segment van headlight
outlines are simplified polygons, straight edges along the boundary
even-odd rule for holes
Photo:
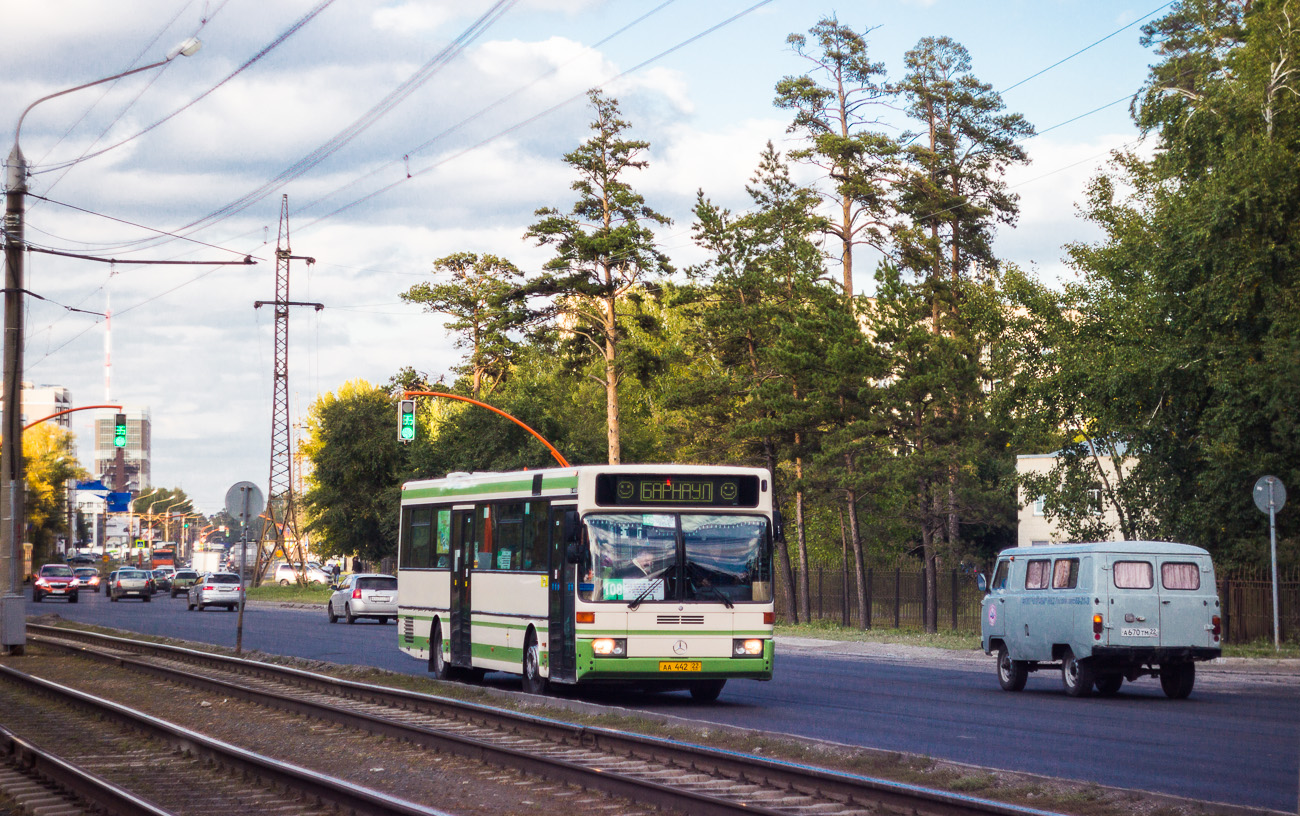
[[[761,658],[764,654],[765,643],[763,639],[759,638],[750,638],[746,639],[737,639],[733,640],[732,656],[736,658]]]
[[[599,657],[608,657],[623,658],[627,656],[626,639],[620,638],[597,638],[592,641],[592,645],[593,653]]]

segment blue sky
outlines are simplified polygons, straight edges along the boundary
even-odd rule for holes
[[[649,168],[634,182],[651,205],[675,218],[659,239],[678,264],[694,262],[689,209],[698,188],[725,206],[745,207],[744,185],[766,140],[788,151],[787,113],[771,106],[776,80],[807,68],[784,40],[829,15],[868,34],[872,55],[898,78],[906,51],[924,36],[949,35],[970,50],[974,72],[1043,133],[1025,143],[1033,163],[1007,176],[1022,202],[1019,224],[997,236],[1000,256],[1055,281],[1071,273],[1061,262],[1064,243],[1096,238],[1074,211],[1086,182],[1104,163],[1108,151],[1137,139],[1124,102],[1141,85],[1154,55],[1139,45],[1139,25],[1162,4],[1071,0],[928,0],[826,4],[736,1],[520,0],[352,140],[317,162],[304,162],[454,44],[491,3],[286,0],[139,0],[125,5],[82,0],[36,3],[2,0],[0,122],[15,123],[24,106],[47,94],[158,59],[174,44],[197,32],[205,47],[161,70],[43,103],[23,123],[22,148],[34,168],[30,191],[59,203],[31,201],[27,237],[31,244],[105,257],[192,260],[254,256],[257,267],[140,267],[31,255],[28,288],[50,300],[28,302],[26,380],[70,387],[75,405],[105,401],[104,321],[62,307],[102,310],[110,296],[114,313],[112,399],[152,413],[154,485],[185,488],[204,512],[217,510],[229,485],[245,480],[264,485],[268,471],[273,322],[253,301],[274,298],[274,251],[282,193],[289,195],[292,251],[318,260],[292,266],[291,299],[326,303],[325,311],[299,310],[291,317],[291,415],[296,422],[317,395],[358,377],[378,384],[406,364],[439,377],[459,361],[437,318],[399,302],[398,293],[428,277],[433,260],[455,251],[493,252],[536,270],[548,256],[522,237],[538,206],[569,206],[571,177],[559,158],[585,137],[589,117],[582,92],[599,83],[620,99],[633,136],[650,141]],[[193,232],[184,228],[256,192],[248,206]],[[74,422],[84,463],[91,457],[90,417]],[[1015,88],[1011,86],[1111,34],[1110,38]],[[282,36],[283,41],[241,72],[238,67]],[[191,240],[163,239],[139,227],[184,234]],[[738,18],[696,41],[682,43],[737,14]],[[179,114],[136,138],[136,134],[179,109]],[[317,16],[284,37],[310,10]],[[76,160],[124,140],[102,155]]]

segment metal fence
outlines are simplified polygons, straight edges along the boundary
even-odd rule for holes
[[[1272,639],[1272,582],[1265,571],[1247,571],[1219,573],[1217,582],[1223,630],[1223,641],[1230,644]],[[875,568],[867,570],[868,628],[922,628],[925,597],[924,574],[919,570]],[[859,621],[855,574],[845,573],[842,567],[813,567],[809,571],[809,605],[812,619],[856,627]],[[973,575],[956,569],[938,573],[938,629],[975,632],[979,627],[983,594],[978,589]],[[1280,638],[1284,641],[1300,639],[1300,575],[1280,576],[1278,581]],[[777,618],[786,623],[794,619],[778,592],[776,604]]]

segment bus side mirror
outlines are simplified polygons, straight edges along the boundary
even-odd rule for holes
[[[773,508],[773,531],[774,541],[779,542],[785,542],[785,537],[782,513],[778,508]]]
[[[578,564],[583,560],[584,550],[580,543],[581,533],[581,526],[579,514],[575,509],[564,512],[563,525],[563,536],[566,543],[565,556],[567,563]]]
[[[977,575],[977,579],[976,580],[978,588],[982,593],[986,593],[989,591],[987,581],[984,575],[982,573]]]

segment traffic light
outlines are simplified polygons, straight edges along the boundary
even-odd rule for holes
[[[125,447],[127,443],[127,423],[125,414],[120,413],[115,415],[114,426],[114,446],[120,448]]]
[[[399,439],[403,442],[410,442],[415,439],[416,433],[415,400],[404,399],[399,401]]]

